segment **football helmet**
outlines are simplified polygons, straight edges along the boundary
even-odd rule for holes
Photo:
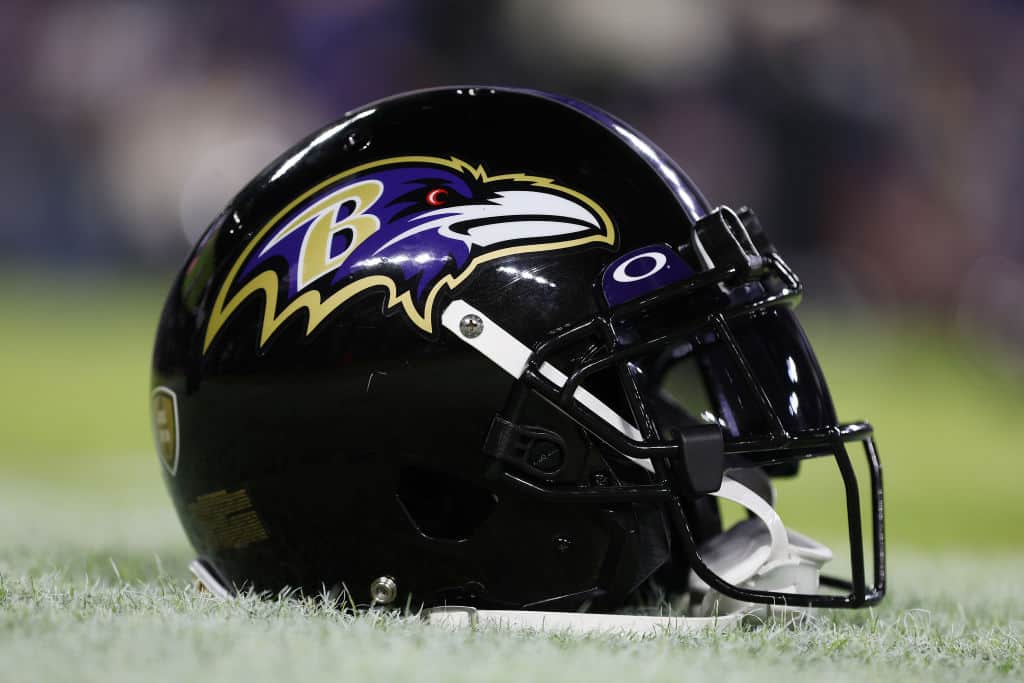
[[[206,230],[174,283],[160,319],[153,360],[151,406],[163,476],[189,539],[199,555],[192,569],[210,590],[226,595],[242,590],[345,596],[351,604],[419,608],[453,606],[513,613],[618,610],[654,585],[689,597],[691,615],[741,613],[752,605],[855,607],[877,603],[885,592],[882,475],[869,424],[840,424],[818,362],[793,312],[802,287],[749,210],[712,206],[675,162],[631,126],[584,102],[529,90],[462,87],[406,93],[359,108],[283,153],[246,186]],[[775,510],[771,477],[794,477],[805,458],[833,458],[845,487],[851,566],[846,579],[821,574],[831,550],[785,527]],[[851,443],[866,451],[869,535],[862,532],[861,487],[846,447]],[[718,501],[732,500],[749,510],[749,518],[723,529]]]

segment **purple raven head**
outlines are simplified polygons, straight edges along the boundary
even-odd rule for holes
[[[375,286],[389,291],[388,308],[400,305],[411,320],[424,331],[432,331],[432,301],[441,288],[456,289],[480,263],[507,255],[560,249],[593,242],[614,244],[615,232],[605,211],[592,200],[551,180],[520,174],[489,176],[482,169],[453,158],[401,157],[359,166],[308,191],[263,228],[245,248],[220,289],[207,329],[206,347],[243,299],[260,290],[267,297],[261,343],[286,319],[303,307],[309,311],[308,332],[352,295]]]

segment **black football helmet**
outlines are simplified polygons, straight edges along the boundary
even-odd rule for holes
[[[345,593],[354,604],[417,607],[457,605],[496,610],[614,611],[654,583],[692,596],[693,614],[735,611],[756,603],[855,608],[880,601],[885,583],[881,473],[869,424],[840,424],[818,362],[793,313],[802,286],[748,209],[713,208],[674,162],[632,127],[586,103],[534,91],[471,87],[414,92],[366,105],[304,140],[273,162],[239,193],[199,240],[171,290],[159,324],[153,360],[152,415],[166,483],[198,559],[192,568],[212,591]],[[844,580],[820,574],[830,549],[784,527],[774,510],[771,477],[795,475],[804,458],[834,458],[845,486],[852,573]],[[869,467],[871,543],[862,534],[859,486],[846,444],[863,445]],[[718,499],[738,501],[751,517],[723,530]],[[867,553],[873,561],[873,581],[864,576]]]

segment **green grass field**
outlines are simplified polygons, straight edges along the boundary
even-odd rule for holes
[[[841,416],[874,421],[885,468],[890,550],[891,596],[875,611],[824,614],[797,626],[772,624],[713,635],[647,638],[576,637],[488,630],[456,632],[389,619],[355,618],[305,603],[245,600],[222,604],[192,592],[184,569],[190,555],[161,483],[146,416],[150,344],[164,291],[150,282],[53,282],[26,274],[5,278],[0,312],[0,682],[40,680],[418,680],[456,681],[503,680],[901,680],[1024,680],[1024,457],[1024,376],[996,349],[979,340],[965,340],[923,320],[825,317],[805,310],[804,320],[830,379]],[[782,513],[792,526],[833,542],[841,535],[833,473],[810,466],[805,477],[780,487]]]

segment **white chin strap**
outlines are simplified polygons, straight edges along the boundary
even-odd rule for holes
[[[726,476],[719,490],[711,494],[737,503],[754,515],[736,524],[726,531],[708,540],[698,549],[698,553],[708,567],[726,582],[741,587],[787,593],[813,594],[818,592],[821,567],[834,557],[829,548],[797,532],[787,529],[773,507],[750,488]],[[691,571],[689,584],[692,591],[705,594],[702,603],[694,608],[697,614],[732,613],[751,605],[725,596],[711,589],[696,573]]]

